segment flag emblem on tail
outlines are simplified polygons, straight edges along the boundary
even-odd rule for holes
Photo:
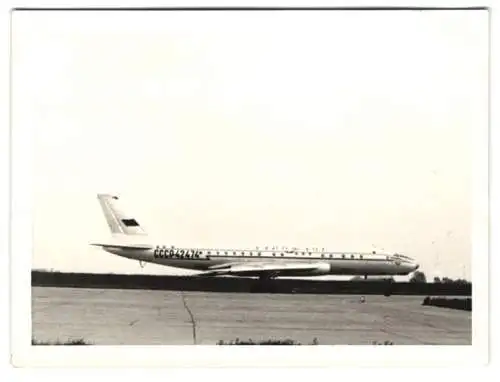
[[[98,194],[98,199],[106,219],[108,226],[113,234],[136,235],[146,235],[146,233],[135,218],[125,213],[119,206],[119,199],[117,196],[108,194]]]

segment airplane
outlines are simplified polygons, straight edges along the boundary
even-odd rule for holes
[[[307,249],[270,247],[252,249],[181,247],[153,241],[133,216],[124,212],[119,206],[119,197],[111,194],[96,194],[112,235],[107,241],[89,244],[101,248],[105,251],[128,259],[137,260],[141,263],[150,263],[197,271],[195,276],[208,277],[225,276],[248,277],[257,277],[261,280],[268,280],[280,277],[303,277],[329,275],[346,275],[375,276],[407,275],[417,270],[420,266],[413,258],[397,253],[392,254],[372,252],[334,252],[316,248],[305,248]]]

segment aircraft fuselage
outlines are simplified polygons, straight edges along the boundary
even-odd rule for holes
[[[186,248],[158,246],[150,248],[104,248],[108,252],[131,259],[162,265],[200,271],[204,271],[230,263],[303,263],[316,264],[317,266],[314,270],[302,271],[295,269],[288,271],[284,270],[279,273],[286,276],[324,275],[406,275],[418,268],[417,264],[410,259],[386,254],[313,251],[307,250],[296,250],[228,249]]]

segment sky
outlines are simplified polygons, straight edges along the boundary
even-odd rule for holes
[[[471,278],[473,158],[475,134],[487,127],[488,47],[488,11],[462,12],[293,12],[14,12],[13,19],[12,61],[13,69],[13,130],[31,129],[33,142],[33,244],[32,267],[77,272],[186,274],[180,270],[148,264],[143,270],[138,264],[87,245],[110,235],[96,197],[98,192],[115,193],[148,232],[168,245],[241,248],[271,245],[327,248],[333,251],[370,251],[374,249],[402,253],[417,259],[427,277]]]

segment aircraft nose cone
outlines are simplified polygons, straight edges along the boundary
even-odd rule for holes
[[[415,264],[413,268],[413,269],[415,272],[418,268],[419,270],[419,264]]]

